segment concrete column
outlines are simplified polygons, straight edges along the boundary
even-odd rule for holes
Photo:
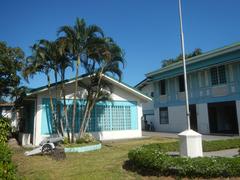
[[[209,122],[208,111],[208,107],[206,103],[204,104],[196,104],[197,115],[197,119],[198,131],[199,132],[203,134],[210,134]]]
[[[236,102],[236,109],[237,113],[238,125],[239,135],[240,133],[240,102],[238,99]]]
[[[197,157],[201,157],[203,156],[202,145],[202,135],[192,130],[186,130],[178,134],[180,142],[180,154],[181,156],[192,157],[192,158]]]
[[[37,109],[36,107],[37,112],[35,112],[34,125],[35,130],[34,131],[35,136],[34,134],[33,144],[37,146],[38,146],[42,139],[41,134],[41,125],[42,109],[42,100],[40,96],[38,96],[37,99]]]

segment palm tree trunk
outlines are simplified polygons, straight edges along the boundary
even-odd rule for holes
[[[87,100],[84,110],[84,114],[80,128],[78,137],[81,138],[83,135],[84,130],[85,122],[87,118],[90,105],[89,107],[90,103],[90,102],[87,98],[86,102]]]
[[[67,134],[68,142],[70,142],[69,126],[67,111],[66,98],[65,88],[64,83],[65,77],[65,73],[66,72],[62,71],[62,78],[61,76],[62,80],[61,78],[62,90],[63,94],[64,106],[64,110],[65,122]]]
[[[78,74],[80,62],[80,55],[78,55],[77,58],[76,72],[75,83],[74,99],[73,110],[72,125],[72,130],[71,128],[72,134],[71,140],[72,144],[74,141],[74,139],[75,135],[74,136],[75,131],[74,133],[75,127],[75,123],[76,107],[76,99],[78,88]]]
[[[55,115],[54,110],[53,100],[50,87],[50,77],[48,73],[47,74],[48,88],[49,96],[50,100],[51,114],[52,119],[56,129],[58,135],[60,135],[60,133],[57,126],[56,119]]]
[[[82,133],[82,136],[85,134],[88,127],[91,116],[91,114],[92,110],[95,105],[95,100],[94,100],[89,108],[88,113],[85,124],[84,129]]]
[[[79,133],[79,138],[83,137],[83,136],[87,129],[91,115],[92,110],[96,103],[96,101],[99,95],[100,91],[100,87],[103,73],[104,67],[102,67],[100,72],[98,81],[97,86],[97,91],[96,93],[92,93],[92,94],[88,96],[87,101],[86,107],[85,108],[84,115],[81,127]],[[92,96],[91,98],[89,97]]]
[[[60,110],[59,97],[58,93],[57,80],[58,82],[57,75],[57,70],[55,67],[54,71],[55,81],[55,91],[56,105],[55,103],[57,111],[56,112],[56,119],[57,125],[60,121],[60,127],[62,137],[64,134],[64,130],[63,125],[62,118],[59,118]]]

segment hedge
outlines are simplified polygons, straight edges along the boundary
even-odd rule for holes
[[[128,154],[129,159],[131,164],[137,169],[143,172],[148,172],[151,174],[163,176],[168,176],[189,177],[191,178],[196,177],[210,178],[217,177],[233,177],[240,176],[240,157],[231,158],[221,157],[201,157],[195,158],[179,157],[174,157],[166,154],[162,151],[162,147],[156,145],[146,145],[131,151]]]
[[[11,129],[10,120],[11,119],[7,118],[1,116],[0,119],[0,143],[4,143],[6,142]]]
[[[11,157],[12,159],[12,154],[9,148],[6,143],[0,143],[0,179],[16,179],[16,169],[15,165],[12,162]]]
[[[10,124],[10,120],[8,118],[0,117],[0,179],[15,179],[17,178],[16,173],[16,168],[14,164],[12,162],[12,155],[11,151],[6,142],[7,142],[8,136],[10,132],[11,128]]]

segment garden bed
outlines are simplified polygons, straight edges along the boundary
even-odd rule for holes
[[[75,152],[85,152],[97,150],[101,149],[102,146],[101,143],[94,143],[90,144],[78,144],[70,145],[65,147],[64,150],[66,153]]]
[[[158,143],[146,145],[132,150],[128,153],[129,161],[126,161],[125,166],[129,169],[136,171],[140,174],[147,175],[166,176],[191,177],[189,178],[197,177],[209,178],[218,177],[236,177],[240,176],[240,157],[233,157],[229,158],[225,157],[205,157],[191,158],[175,156],[175,157],[166,154],[167,152],[172,151],[178,151],[178,142],[172,142],[168,143]],[[240,139],[229,140],[223,140],[219,141],[203,142],[203,151],[214,151],[233,148],[238,148],[240,145]]]

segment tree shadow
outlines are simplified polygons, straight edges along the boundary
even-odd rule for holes
[[[155,176],[159,177],[164,175],[162,174],[161,173],[157,171],[152,169],[139,167],[134,164],[131,160],[126,160],[122,166],[122,168],[126,170],[126,171],[130,171],[138,174],[142,176]]]

